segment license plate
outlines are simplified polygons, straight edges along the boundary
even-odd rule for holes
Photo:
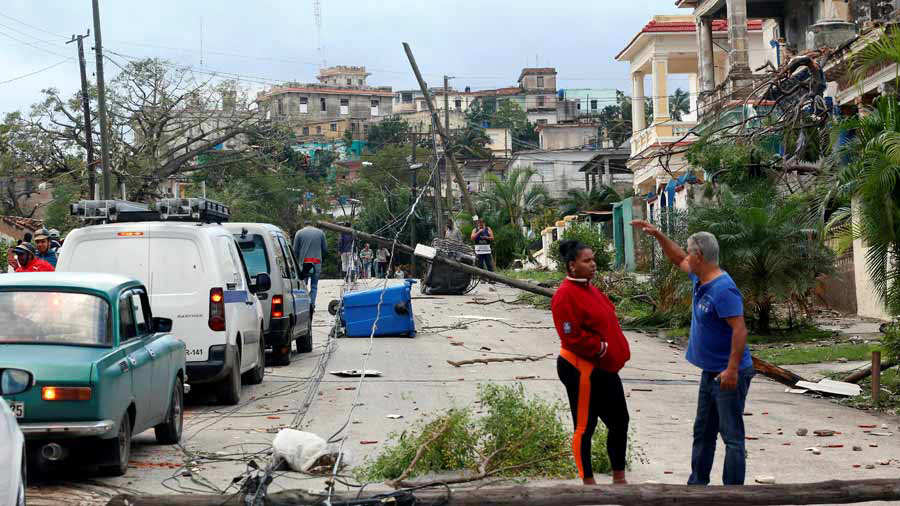
[[[10,407],[13,413],[16,418],[23,418],[25,415],[25,406],[24,402],[14,401],[10,403]]]

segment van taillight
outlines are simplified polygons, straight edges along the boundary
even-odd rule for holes
[[[283,301],[283,295],[273,295],[271,302],[271,318],[281,318],[284,316]]]
[[[222,288],[212,288],[210,291],[209,314],[209,319],[208,324],[210,329],[214,331],[225,331],[225,312],[224,293]]]

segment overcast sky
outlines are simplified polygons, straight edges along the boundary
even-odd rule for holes
[[[674,7],[674,0],[486,0],[452,0],[441,2],[422,0],[322,0],[322,49],[328,65],[364,65],[372,73],[368,83],[403,89],[417,87],[400,43],[409,42],[430,86],[442,85],[442,74],[456,76],[451,87],[480,89],[514,85],[522,66],[555,66],[560,88],[618,88],[631,92],[627,66],[612,58],[654,14],[690,14]],[[252,2],[227,0],[157,0],[152,2],[129,0],[100,0],[103,41],[110,57],[124,63],[124,57],[161,57],[184,65],[242,75],[246,86],[259,88],[270,82],[289,80],[314,83],[319,61],[312,0],[257,0]],[[92,26],[91,0],[2,0],[0,19],[0,114],[26,109],[40,97],[40,89],[54,86],[68,95],[80,87],[75,44],[65,45],[72,33],[83,33]],[[90,80],[94,78],[93,36],[85,42]],[[105,62],[106,80],[112,79],[119,69]]]

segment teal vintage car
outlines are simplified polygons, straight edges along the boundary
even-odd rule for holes
[[[19,273],[0,276],[0,369],[15,368],[31,373],[30,388],[21,393],[3,396],[14,412],[25,436],[31,460],[45,469],[75,456],[90,456],[104,474],[120,476],[127,472],[132,436],[153,427],[158,443],[175,444],[181,439],[185,385],[185,345],[170,333],[172,321],[164,318],[153,318],[146,288],[138,281],[117,275],[78,273]]]

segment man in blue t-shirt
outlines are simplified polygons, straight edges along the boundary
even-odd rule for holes
[[[718,266],[719,247],[715,236],[707,232],[697,232],[687,239],[687,252],[651,224],[642,220],[636,220],[631,223],[656,239],[670,261],[688,274],[693,282],[693,303],[690,336],[686,357],[689,362],[702,370],[697,409],[693,432],[692,471],[688,485],[708,485],[716,447],[717,437],[720,433],[726,446],[723,485],[744,485],[746,465],[745,434],[743,419],[744,407],[751,380],[755,372],[747,341],[747,331],[743,316],[743,302],[741,294],[731,277]]]

